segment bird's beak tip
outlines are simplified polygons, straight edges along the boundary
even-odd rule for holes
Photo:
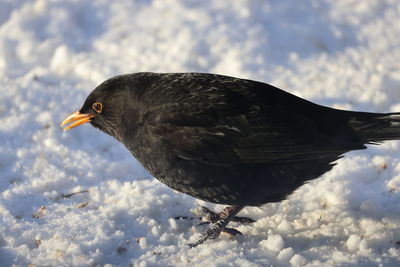
[[[81,113],[78,111],[76,111],[68,116],[61,122],[60,127],[65,131],[69,130],[85,123],[90,122],[91,118],[95,117],[92,115]]]

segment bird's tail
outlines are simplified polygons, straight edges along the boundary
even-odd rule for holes
[[[349,119],[349,123],[353,128],[364,143],[379,143],[383,141],[390,140],[400,140],[400,113],[377,113],[355,112],[351,112]]]

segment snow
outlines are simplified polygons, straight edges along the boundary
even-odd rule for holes
[[[258,244],[261,246],[271,251],[277,252],[282,251],[282,250],[284,247],[284,241],[280,235],[274,235],[270,234],[267,239],[268,240],[263,240]]]
[[[240,214],[258,220],[250,225],[231,224],[245,235],[232,238],[223,236],[192,249],[186,244],[196,241],[205,228],[195,226],[199,221],[173,220],[177,216],[195,216],[199,205],[206,205],[212,209],[221,210],[222,206],[202,202],[171,190],[150,176],[120,143],[89,126],[82,126],[64,133],[59,127],[61,120],[71,112],[79,108],[88,93],[103,80],[117,74],[144,71],[174,72],[189,71],[213,72],[264,81],[321,104],[348,109],[381,112],[400,111],[400,2],[396,0],[318,0],[307,1],[209,0],[200,1],[184,0],[125,0],[117,1],[95,0],[1,0],[0,14],[0,266],[129,266],[205,266],[400,266],[400,161],[398,155],[400,142],[393,141],[346,154],[332,171],[298,189],[289,199],[282,202],[244,209]]]

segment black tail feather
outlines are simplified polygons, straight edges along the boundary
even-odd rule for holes
[[[374,113],[352,112],[353,114],[350,116],[349,123],[357,133],[360,139],[365,143],[378,143],[389,140],[400,140],[400,113]]]

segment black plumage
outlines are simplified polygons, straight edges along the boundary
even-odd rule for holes
[[[237,206],[239,210],[245,206],[255,206],[284,199],[305,182],[317,178],[332,168],[335,163],[345,152],[366,148],[364,144],[375,144],[382,141],[400,138],[400,113],[382,114],[339,110],[315,104],[267,84],[259,82],[218,75],[201,73],[135,73],[114,77],[100,84],[87,98],[77,117],[85,115],[86,121],[121,141],[152,175],[171,188],[209,202]],[[62,124],[79,120],[70,116]],[[102,109],[96,111],[93,103],[100,103]]]

